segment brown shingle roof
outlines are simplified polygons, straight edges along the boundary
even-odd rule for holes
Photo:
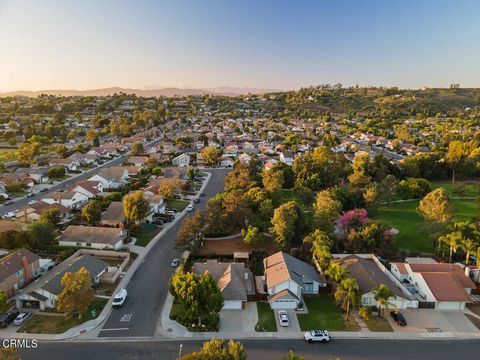
[[[438,264],[409,264],[413,272],[418,272],[422,274],[422,277],[426,273],[449,273],[455,276],[455,279],[465,288],[475,289],[476,287],[472,280],[466,276],[459,264],[436,263]]]
[[[125,217],[123,205],[123,202],[118,202],[114,201],[110,203],[110,204],[103,214],[102,213],[101,220],[104,221],[114,221],[123,222],[125,221]]]
[[[11,254],[4,257],[0,260],[0,282],[2,282],[6,279],[20,270],[23,269],[23,257],[26,257],[28,264],[32,263],[41,258],[34,253],[33,253],[26,249],[20,249]]]
[[[58,241],[79,242],[94,243],[98,243],[114,245],[124,238],[123,231],[122,229],[116,228],[97,227],[89,226],[78,226],[70,225],[59,237]]]
[[[421,274],[428,286],[428,287],[434,296],[437,301],[471,301],[471,297],[467,293],[460,282],[456,280],[456,276],[452,273],[423,273]]]

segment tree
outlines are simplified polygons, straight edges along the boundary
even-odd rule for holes
[[[283,360],[305,360],[305,358],[299,355],[293,354],[295,353],[291,350],[290,350],[287,356],[284,357]]]
[[[333,244],[332,240],[329,237],[326,233],[318,229],[311,233],[303,239],[304,244],[311,244],[311,251],[313,256],[323,272],[327,269],[332,258],[330,250]]]
[[[183,250],[195,251],[200,247],[204,237],[204,228],[205,224],[203,212],[196,212],[195,215],[185,218],[180,227],[177,233],[176,246]]]
[[[466,256],[465,261],[465,266],[468,266],[469,264],[469,259],[470,255],[474,250],[476,246],[476,243],[469,239],[463,239],[460,244],[460,246],[464,252]]]
[[[432,231],[435,233],[443,226],[444,226],[453,219],[453,211],[448,194],[446,192],[444,188],[439,188],[429,193],[420,201],[419,205],[418,210],[428,224],[432,227]]]
[[[453,232],[440,237],[439,240],[439,245],[444,244],[449,250],[449,262],[451,262],[453,253],[457,250],[459,245],[462,238],[461,232],[457,231]]]
[[[341,280],[336,289],[335,296],[336,301],[340,304],[342,308],[346,313],[345,321],[348,321],[349,317],[350,309],[357,307],[359,300],[359,288],[356,280],[350,277],[345,277],[347,278]]]
[[[29,225],[28,230],[28,247],[30,250],[37,251],[45,250],[48,246],[54,242],[54,227],[51,223],[47,222],[34,222]]]
[[[143,220],[150,210],[149,202],[144,198],[142,191],[137,191],[132,193],[125,195],[123,199],[123,204],[125,217],[130,221],[134,222],[138,224]]]
[[[283,186],[284,180],[283,171],[281,171],[265,170],[262,174],[262,182],[265,189],[271,193],[275,193],[280,190]]]
[[[228,191],[223,197],[222,202],[222,206],[224,210],[225,214],[224,215],[228,220],[234,227],[239,228],[243,227],[245,223],[250,216],[251,215],[251,211],[248,206],[248,202],[245,197],[242,189]]]
[[[397,194],[398,188],[399,183],[397,178],[395,176],[391,175],[387,175],[380,183],[379,188],[380,195],[380,199],[388,204],[394,199],[396,194]]]
[[[379,186],[377,183],[373,183],[364,188],[363,193],[363,198],[365,202],[366,210],[367,208],[368,212],[374,214],[378,208],[378,207],[380,203],[380,193]]]
[[[53,209],[49,209],[42,211],[39,220],[40,223],[48,223],[54,226],[55,228],[59,224],[61,220],[60,211],[55,208],[51,208]]]
[[[202,348],[200,351],[187,354],[179,358],[178,360],[247,360],[247,354],[243,346],[240,342],[236,342],[230,339],[227,344],[224,339],[213,339],[204,343]]]
[[[452,183],[456,182],[455,181],[456,174],[461,168],[467,155],[465,146],[462,141],[452,141],[449,145],[447,154],[445,156],[445,161],[452,173]]]
[[[377,302],[378,306],[378,313],[379,317],[381,317],[385,309],[386,310],[388,311],[388,307],[390,303],[389,300],[395,297],[395,295],[390,288],[384,284],[380,284],[379,287],[372,289],[372,292],[374,296],[374,298]]]
[[[31,142],[25,142],[21,144],[20,145],[18,151],[18,157],[20,161],[26,162],[30,163],[34,161],[35,157],[35,155],[39,155],[39,146],[37,143]]]
[[[198,172],[198,169],[194,168],[195,167],[191,167],[187,169],[186,174],[187,178],[192,182],[194,181],[196,176]]]
[[[144,152],[144,147],[142,143],[137,141],[135,142],[133,142],[131,148],[131,154],[136,156],[139,155],[143,155],[145,151]]]
[[[8,299],[8,295],[2,290],[0,290],[0,311],[1,313],[5,313],[8,309],[9,308]]]
[[[318,191],[313,207],[315,224],[317,228],[329,234],[333,234],[334,229],[335,225],[335,221],[338,217],[342,208],[342,204],[338,201],[336,196],[333,191],[329,190]]]
[[[100,138],[98,134],[97,133],[93,139],[93,146],[95,147],[99,147],[100,145]]]
[[[402,199],[413,199],[422,198],[432,191],[431,183],[425,179],[419,178],[409,178],[406,180],[402,180],[399,184],[397,191],[399,195]]]
[[[96,200],[92,199],[82,208],[82,217],[89,223],[95,223],[99,221],[100,221],[102,213],[102,207],[100,202]]]
[[[263,233],[259,231],[259,229],[250,225],[248,225],[247,229],[242,229],[241,233],[243,241],[248,245],[252,246],[254,248],[263,243],[264,239]]]
[[[274,237],[274,241],[278,249],[285,251],[290,250],[295,233],[295,224],[298,217],[298,212],[296,203],[293,201],[280,205],[277,209],[275,209],[273,217],[271,221],[272,225],[270,231]]]
[[[480,266],[480,247],[479,245],[476,249],[475,254],[474,252],[476,259],[476,263],[475,265],[478,269]]]
[[[59,295],[56,304],[56,308],[58,312],[64,312],[68,315],[75,313],[77,313],[79,318],[87,311],[90,304],[93,299],[94,293],[92,286],[92,280],[89,271],[83,266],[77,273],[68,272],[63,275],[61,282],[63,289]]]
[[[64,166],[52,166],[54,167],[50,167],[47,171],[47,175],[49,179],[59,179],[63,178],[66,174],[66,170]]]
[[[220,150],[213,146],[207,146],[201,150],[201,153],[206,165],[209,166],[215,166],[221,154]]]
[[[173,199],[175,195],[179,190],[181,185],[181,180],[177,178],[165,178],[161,180],[157,193],[162,196],[166,199]]]
[[[351,184],[362,187],[368,185],[372,179],[371,175],[373,172],[373,162],[370,156],[367,152],[363,151],[358,151],[355,155],[353,166],[353,172],[348,179]]]
[[[330,262],[328,269],[325,271],[325,275],[329,277],[332,282],[337,283],[337,284],[347,276],[347,269],[343,266],[339,264],[336,262]]]

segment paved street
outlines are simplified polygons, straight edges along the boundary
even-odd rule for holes
[[[304,356],[308,360],[328,359],[355,360],[384,360],[397,359],[420,360],[428,359],[443,360],[449,360],[458,357],[461,353],[464,358],[477,358],[480,350],[480,341],[472,340],[423,340],[411,341],[389,340],[333,340],[328,344],[309,344],[302,340],[268,339],[260,339],[258,340],[244,340],[243,343],[248,353],[248,359],[281,360],[291,348],[296,354]],[[173,360],[178,356],[179,346],[183,343],[183,354],[200,348],[202,343],[197,341],[167,341],[145,342],[133,341],[123,342],[106,342],[84,343],[75,342],[61,343],[40,343],[37,349],[25,350],[20,351],[23,360],[40,360],[63,359],[75,360],[96,359],[138,359]]]
[[[178,258],[180,254],[174,247],[177,232],[182,222],[178,222],[155,244],[139,266],[127,286],[128,296],[127,302],[119,309],[114,309],[106,321],[99,335],[101,337],[130,337],[153,336],[159,319],[162,307],[168,291],[168,283],[173,270],[170,265],[173,258]],[[223,190],[224,177],[228,170],[214,169],[209,171],[212,175],[204,192],[205,196],[201,198],[201,203],[194,207],[203,209],[208,198],[215,195]]]

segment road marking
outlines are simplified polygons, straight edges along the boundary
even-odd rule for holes
[[[120,322],[129,322],[131,320],[132,314],[125,314],[121,317]]]
[[[113,328],[105,329],[106,328],[99,330],[101,331],[120,331],[129,330],[129,328]]]

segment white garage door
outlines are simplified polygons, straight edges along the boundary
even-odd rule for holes
[[[223,309],[242,309],[242,301],[227,300],[223,302],[225,303],[224,304]]]
[[[271,307],[274,309],[295,309],[297,306],[297,302],[294,300],[275,300],[271,302]]]

